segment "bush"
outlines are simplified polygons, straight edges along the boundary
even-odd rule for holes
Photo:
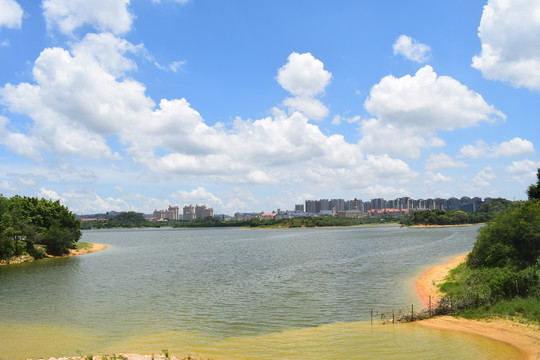
[[[69,253],[69,249],[74,248],[73,235],[68,229],[60,227],[61,226],[55,224],[50,228],[44,232],[41,242],[47,247],[47,253],[52,255],[59,256]]]
[[[530,200],[517,203],[507,211],[498,215],[495,219],[484,228],[480,229],[479,235],[473,249],[469,255],[467,262],[468,266],[472,268],[513,266],[522,269],[535,264],[540,255],[540,200]]]

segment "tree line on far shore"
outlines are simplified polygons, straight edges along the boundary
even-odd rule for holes
[[[430,210],[413,212],[405,216],[401,219],[400,224],[407,226],[424,225],[428,226],[439,225],[454,225],[475,224],[486,223],[493,219],[497,214],[505,211],[513,205],[512,201],[500,198],[498,198],[481,204],[475,212],[469,213],[458,210]]]
[[[69,253],[70,249],[75,248],[75,244],[81,237],[80,221],[76,219],[74,214],[66,207],[62,205],[57,201],[27,197],[14,196],[8,199],[0,194],[0,260],[8,260],[12,257],[27,254],[35,258],[41,258],[47,255],[59,256]]]

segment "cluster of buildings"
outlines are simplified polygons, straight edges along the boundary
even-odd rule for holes
[[[460,210],[466,212],[475,212],[479,205],[485,202],[490,202],[492,198],[469,197],[465,196],[460,198],[452,197],[448,199],[437,198],[433,199],[420,199],[416,200],[409,197],[404,197],[391,200],[386,200],[383,198],[376,198],[369,201],[363,201],[356,198],[352,200],[334,199],[306,200],[304,204],[296,204],[294,210],[280,211],[269,213],[236,213],[233,217],[237,220],[247,220],[255,218],[262,219],[274,219],[289,218],[299,216],[312,216],[329,215],[341,217],[363,217],[379,215],[401,215],[414,211],[433,210],[437,209],[444,210]]]
[[[411,211],[432,210],[438,209],[443,210],[460,210],[466,212],[475,212],[478,206],[484,202],[491,201],[491,198],[482,199],[478,197],[469,197],[465,196],[458,199],[454,197],[447,199],[438,198],[432,199],[420,199],[416,200],[409,197],[404,197],[391,200],[386,200],[383,198],[376,198],[369,201],[364,201],[356,199],[352,200],[336,199],[305,200],[305,209],[303,204],[295,205],[295,211],[303,211],[314,214],[325,213],[340,213],[350,211],[364,213],[387,211],[390,212],[400,211],[405,212]]]
[[[213,208],[209,208],[204,205],[197,205],[194,207],[191,205],[187,205],[183,207],[182,219],[180,216],[179,206],[169,206],[168,209],[160,210],[156,209],[153,213],[153,221],[183,220],[191,221],[205,218],[214,216]]]
[[[206,205],[197,205],[194,207],[191,205],[187,206],[184,206],[183,211],[183,220],[191,221],[199,219],[200,220],[208,217],[212,217],[213,219],[214,215],[213,208],[207,208]]]
[[[366,201],[355,199],[350,200],[336,199],[305,200],[305,204],[296,204],[294,210],[281,211],[280,209],[271,213],[258,212],[246,213],[234,213],[234,219],[239,220],[262,219],[260,220],[289,218],[301,216],[314,216],[327,215],[353,218],[373,216],[396,215],[406,214],[413,211],[434,210],[460,210],[466,212],[475,212],[482,203],[491,201],[493,198],[485,198],[464,196],[460,198],[452,197],[448,199],[439,198],[431,199],[412,199],[408,197],[404,197],[388,200],[377,198]],[[214,216],[213,208],[202,205],[185,205],[181,216],[179,206],[171,206],[164,210],[154,210],[152,221],[183,220],[188,221],[199,220]]]

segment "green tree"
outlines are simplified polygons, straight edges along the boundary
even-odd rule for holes
[[[39,243],[47,245],[50,253],[56,255],[65,254],[82,235],[80,228],[80,221],[70,212],[68,208],[55,201],[26,197],[14,196],[8,199],[0,195],[0,258],[8,259],[12,256],[27,253],[35,257],[43,257],[42,250],[36,249],[35,244]]]
[[[530,201],[519,202],[515,204],[507,211],[496,216],[487,226],[480,229],[478,237],[473,249],[469,255],[467,263],[470,268],[514,266],[521,269],[535,264],[540,255],[540,200],[528,200]]]
[[[536,184],[532,184],[528,187],[527,192],[527,193],[529,200],[536,199],[540,200],[540,167],[537,171],[537,179],[538,179]]]
[[[67,228],[63,227],[58,224],[55,224],[43,232],[41,240],[43,244],[47,246],[47,253],[52,255],[59,256],[69,253],[69,250],[74,248],[73,235],[71,231]]]

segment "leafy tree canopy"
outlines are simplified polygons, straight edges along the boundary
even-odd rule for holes
[[[527,193],[529,200],[536,199],[540,200],[540,167],[537,171],[537,179],[538,179],[536,184],[532,184],[528,187],[527,192]]]
[[[523,268],[535,264],[540,254],[540,200],[528,200],[530,201],[519,202],[515,204],[507,211],[496,216],[494,220],[485,227],[480,230],[479,235],[472,251],[469,256],[467,264],[470,268],[515,266],[519,268]]]
[[[12,256],[27,253],[33,256],[39,253],[33,245],[38,244],[46,245],[48,253],[54,255],[66,254],[81,237],[80,222],[68,208],[62,205],[58,201],[16,196],[7,199],[0,194],[0,258],[8,259]]]

